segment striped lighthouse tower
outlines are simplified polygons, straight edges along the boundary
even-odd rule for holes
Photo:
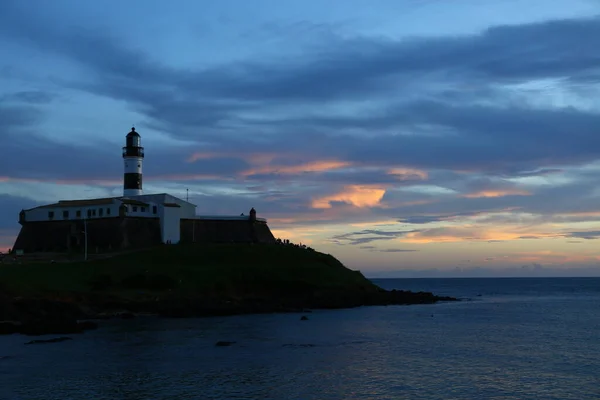
[[[123,194],[125,197],[141,195],[142,193],[142,170],[144,154],[144,149],[141,145],[141,136],[136,132],[133,126],[131,130],[126,137],[126,145],[123,149],[124,169],[124,190]]]

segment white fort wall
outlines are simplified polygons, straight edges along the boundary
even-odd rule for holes
[[[39,207],[25,211],[25,221],[29,222],[48,221],[91,219],[108,218],[119,217],[120,208],[123,203],[115,198],[115,201],[109,204],[92,204],[83,206],[79,205],[70,206],[62,205],[51,205]],[[148,203],[147,205],[135,204],[124,204],[126,208],[126,215],[132,217],[137,217],[158,218],[159,210],[159,204]]]
[[[180,229],[181,218],[180,213],[182,208],[173,203],[170,205],[161,205],[159,210],[161,231],[161,235],[163,243],[177,244],[180,240]]]
[[[184,219],[189,218],[194,218],[196,215],[196,205],[189,202],[168,194],[162,193],[164,194],[147,194],[136,196],[131,196],[130,198],[144,202],[154,203],[161,204],[177,204],[181,208],[180,213],[180,217]]]
[[[119,217],[119,204],[103,204],[101,205],[77,206],[56,206],[58,207],[45,206],[25,211],[25,220],[29,222],[34,221],[73,220],[84,219],[82,218],[90,219]]]

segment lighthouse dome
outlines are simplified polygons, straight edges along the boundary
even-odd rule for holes
[[[127,135],[127,137],[140,137],[139,133],[135,131],[135,127],[132,127],[130,132]]]
[[[135,131],[135,127],[132,127],[130,132],[126,135],[126,147],[130,149],[135,148],[141,148],[141,138],[138,132]]]
[[[126,136],[126,145],[123,149],[123,157],[144,157],[144,150],[141,144],[141,138],[138,132],[136,132],[133,126],[131,130]]]

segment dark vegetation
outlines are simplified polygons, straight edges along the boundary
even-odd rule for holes
[[[359,272],[348,269],[332,256],[299,246],[279,244],[181,244],[159,246],[152,249],[87,262],[43,263],[0,266],[0,283],[5,294],[4,301],[0,298],[0,320],[15,320],[29,326],[43,320],[71,321],[67,329],[59,329],[54,322],[50,333],[68,333],[80,331],[75,320],[85,318],[96,318],[125,313],[150,313],[174,317],[225,315],[248,313],[299,311],[313,308],[342,308],[366,305],[421,304],[454,299],[437,297],[430,293],[415,293],[400,291],[386,291],[373,284]],[[45,312],[36,316],[34,304],[22,305],[18,302],[35,302]],[[5,325],[4,332],[17,331],[27,333],[13,324],[11,329]]]

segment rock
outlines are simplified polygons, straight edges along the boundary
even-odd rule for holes
[[[235,341],[219,341],[215,343],[215,346],[221,347],[230,346],[236,343]]]
[[[55,338],[46,340],[35,340],[25,343],[25,345],[36,344],[55,343],[70,340],[72,340],[72,338],[68,337],[57,337],[59,338]]]
[[[82,331],[78,326],[77,320],[65,319],[37,319],[29,321],[23,323],[20,327],[19,333],[26,335],[35,336],[50,334],[67,334],[78,333]]]
[[[11,334],[18,333],[20,329],[20,323],[11,321],[4,321],[0,322],[0,334]]]
[[[144,289],[147,285],[147,279],[146,275],[142,274],[136,274],[125,277],[121,280],[121,284],[124,288],[131,289]]]
[[[164,275],[153,275],[148,278],[147,283],[147,289],[155,291],[163,291],[172,289],[177,287],[177,282],[172,278],[168,276]]]
[[[114,283],[112,278],[108,275],[104,274],[103,275],[99,275],[95,277],[89,282],[91,290],[94,291],[102,291],[107,289],[113,286]]]
[[[128,312],[124,312],[117,315],[122,319],[134,319],[135,317],[136,316],[132,313]]]
[[[84,321],[78,322],[78,326],[82,331],[89,330],[97,329],[98,328],[98,324],[92,321],[86,321],[88,320]]]
[[[308,320],[308,317],[307,316],[303,316],[299,319],[302,321],[304,321]]]

